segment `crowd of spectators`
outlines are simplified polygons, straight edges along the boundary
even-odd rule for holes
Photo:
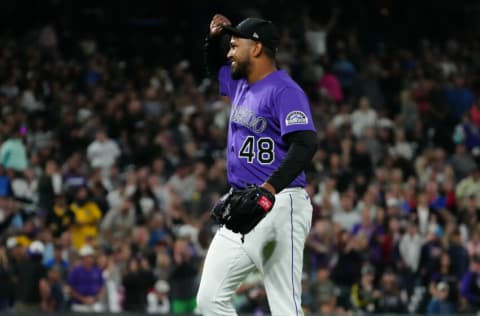
[[[191,69],[188,59],[174,64],[146,64],[141,58],[119,59],[100,50],[94,37],[78,41],[76,58],[63,55],[55,28],[48,24],[21,37],[1,35],[0,44],[0,311],[128,311],[181,314],[195,311],[195,296],[203,259],[216,227],[209,217],[209,208],[228,188],[225,167],[226,128],[229,114],[229,101],[218,95],[216,83]],[[312,230],[306,242],[303,299],[304,309],[310,313],[349,315],[360,313],[466,313],[480,310],[480,93],[480,41],[419,41],[414,49],[381,46],[367,52],[354,30],[328,50],[327,38],[341,12],[334,11],[328,23],[321,25],[305,16],[302,20],[303,37],[292,36],[290,27],[280,25],[281,43],[277,62],[307,90],[318,133],[318,150],[308,171],[308,190],[314,206]],[[255,273],[239,288],[234,302],[240,312],[261,314],[268,313],[265,291]]]

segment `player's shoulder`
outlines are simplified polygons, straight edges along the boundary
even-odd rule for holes
[[[302,92],[303,94],[304,91],[297,82],[294,81],[289,74],[287,74],[284,70],[280,70],[275,73],[274,78],[272,82],[272,88],[277,93],[285,90],[286,91],[295,91]]]
[[[285,94],[301,95],[306,96],[305,92],[299,84],[289,75],[284,71],[282,70],[277,72],[276,77],[276,83],[274,88],[273,89],[275,94],[278,96],[287,95]]]

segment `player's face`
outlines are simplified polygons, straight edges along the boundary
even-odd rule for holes
[[[232,36],[230,43],[230,49],[227,56],[231,63],[231,72],[232,78],[236,80],[247,77],[250,65],[250,58],[251,40],[236,37]]]

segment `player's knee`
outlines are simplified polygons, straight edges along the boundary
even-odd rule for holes
[[[225,301],[220,299],[213,294],[212,291],[205,291],[200,290],[198,293],[196,298],[198,311],[203,315],[234,315],[234,310],[231,301]]]
[[[207,314],[211,307],[212,301],[212,297],[208,291],[204,291],[200,290],[197,294],[196,300],[197,302],[197,306],[198,310],[203,314],[201,315],[209,315]]]

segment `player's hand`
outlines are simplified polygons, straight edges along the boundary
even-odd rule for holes
[[[86,305],[93,305],[96,301],[94,297],[92,296],[86,296],[85,298],[84,296],[83,303]]]
[[[217,36],[221,34],[223,26],[227,25],[231,25],[231,24],[230,20],[226,17],[220,14],[216,14],[213,18],[210,25],[210,36]]]

